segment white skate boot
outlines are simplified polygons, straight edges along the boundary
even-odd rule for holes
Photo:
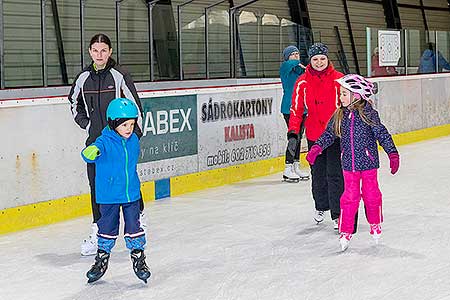
[[[146,216],[145,211],[142,211],[140,214],[140,220],[139,218],[140,223],[140,227],[144,230],[145,234],[147,234],[147,227]]]
[[[300,168],[300,162],[295,160],[293,164],[294,172],[299,176],[300,180],[309,180],[310,177],[308,172],[304,171]]]
[[[378,244],[381,236],[381,225],[379,224],[370,224],[370,234],[373,238],[376,244]]]
[[[325,211],[317,210],[316,210],[314,215],[314,219],[317,223],[317,224],[321,223],[324,219],[324,215]]]
[[[352,238],[352,234],[348,233],[341,233],[339,240],[342,252],[346,250],[349,246],[351,238]]]
[[[299,182],[300,178],[296,173],[295,173],[293,164],[286,164],[285,167],[285,169],[283,173],[283,180],[289,182]]]
[[[334,230],[338,231],[339,229],[339,219],[337,218],[338,219],[334,219],[333,222],[333,226]]]
[[[84,256],[88,256],[97,254],[97,247],[98,249],[97,239],[98,227],[96,223],[92,223],[92,232],[89,236],[89,238],[84,240],[81,245],[81,255]]]

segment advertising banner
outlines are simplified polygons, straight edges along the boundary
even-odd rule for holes
[[[250,91],[234,91],[212,94],[198,94],[198,101],[199,121],[198,119],[199,145],[199,171],[217,168],[271,158],[278,156],[279,112],[277,97],[279,91],[275,89],[263,89]]]
[[[197,171],[198,136],[197,127],[197,95],[183,95],[181,96],[170,96],[146,98],[141,99],[144,117],[143,120],[143,135],[140,141],[141,145],[141,150],[138,169],[141,180],[152,180],[189,173]]]

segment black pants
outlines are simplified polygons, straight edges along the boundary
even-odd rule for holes
[[[96,203],[95,182],[95,164],[91,163],[87,163],[87,174],[90,187],[91,199],[91,204],[93,216],[93,223],[97,223],[101,216],[100,209],[100,207],[98,203]],[[140,208],[141,213],[144,209],[144,205],[142,197],[142,193],[141,192],[141,197],[139,204]]]
[[[312,192],[315,203],[316,210],[331,211],[331,217],[333,220],[338,218],[340,214],[340,198],[344,190],[344,184],[340,154],[340,140],[336,138],[336,141],[329,147],[322,152],[317,158],[314,165],[311,166],[312,182]],[[308,150],[314,145],[313,141],[308,140]]]
[[[286,148],[285,159],[285,163],[287,164],[291,164],[295,161],[299,161],[301,144],[301,139],[303,135],[305,127],[304,126],[305,121],[306,117],[306,113],[304,116],[303,114],[302,122],[300,126],[300,129],[298,138],[298,142],[294,156],[292,156],[290,152]],[[290,114],[283,114],[287,127],[289,128],[289,124]]]

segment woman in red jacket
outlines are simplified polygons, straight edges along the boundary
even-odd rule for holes
[[[303,115],[304,109],[308,111],[305,123],[305,132],[309,149],[325,130],[328,122],[337,108],[340,107],[339,92],[339,85],[334,81],[344,75],[333,68],[333,64],[328,59],[328,47],[321,43],[314,43],[309,50],[310,63],[306,68],[305,73],[299,77],[294,86],[288,133],[289,143],[288,147],[294,149]],[[330,210],[335,230],[338,230],[338,220],[340,213],[339,199],[344,190],[340,154],[340,141],[337,139],[332,146],[323,151],[314,164],[310,166],[312,177],[312,191],[316,210],[314,218],[318,225],[324,220],[324,212]]]

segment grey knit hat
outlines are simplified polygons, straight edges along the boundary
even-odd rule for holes
[[[318,42],[320,43],[315,43],[309,47],[308,54],[309,58],[311,58],[316,55],[324,55],[328,57],[328,48],[325,44]]]
[[[299,49],[295,46],[291,45],[287,47],[283,50],[283,57],[285,61],[289,60],[289,56],[293,53],[295,52],[299,52]]]

